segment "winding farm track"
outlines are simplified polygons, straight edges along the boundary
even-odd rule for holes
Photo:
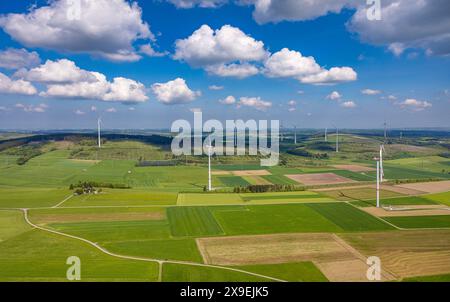
[[[28,216],[28,209],[18,209],[23,211],[25,221],[32,227],[43,231],[74,239],[84,242],[94,247],[104,253],[110,256],[123,259],[150,262],[154,262],[158,263],[159,267],[158,281],[162,281],[162,267],[164,263],[176,264],[185,265],[214,268],[237,272],[258,277],[278,282],[286,282],[288,281],[268,276],[234,268],[214,265],[204,264],[184,261],[166,260],[155,259],[149,258],[130,256],[116,254],[109,251],[97,244],[84,238],[60,232],[55,230],[49,229],[36,225],[32,222],[30,220]]]

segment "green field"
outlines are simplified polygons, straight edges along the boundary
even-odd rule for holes
[[[360,231],[364,230],[369,231],[392,230],[393,228],[385,223],[370,215],[353,207],[346,204],[340,203],[334,203],[332,204],[309,204],[308,206],[312,208],[319,213],[340,227],[345,231]]]
[[[67,189],[38,188],[14,188],[10,187],[6,188],[0,188],[0,208],[27,208],[46,207],[50,207],[56,205],[66,198],[73,193]]]
[[[282,175],[264,175],[266,176],[262,176],[262,177],[273,184],[284,185],[297,185],[299,184],[295,181]],[[285,173],[288,173],[288,171],[285,171]],[[299,171],[295,172],[298,173],[298,172]]]
[[[444,192],[446,193],[442,193],[426,195],[425,198],[426,198],[433,201],[450,206],[450,192]]]
[[[162,281],[167,282],[264,282],[271,281],[270,279],[254,276],[247,274],[224,269],[207,267],[193,266],[187,265],[167,263],[163,265],[162,277]]]
[[[220,176],[218,178],[222,184],[228,187],[244,187],[249,185],[251,184],[242,177],[236,176]]]
[[[172,207],[167,209],[167,214],[170,224],[171,234],[176,237],[195,236],[206,236],[223,234],[223,231],[214,218],[208,207]]]

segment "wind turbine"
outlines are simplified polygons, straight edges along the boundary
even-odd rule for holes
[[[101,118],[98,118],[97,122],[98,130],[97,128],[98,132],[98,148],[101,148],[101,125],[102,121]]]
[[[328,128],[325,128],[325,142],[328,142]]]
[[[376,207],[379,208],[380,208],[380,162],[377,158],[377,175],[376,192]]]
[[[296,146],[297,142],[297,127],[295,124],[294,129],[294,143]]]
[[[384,125],[384,141],[386,144],[387,138],[387,124],[385,120]]]
[[[209,137],[209,141],[206,147],[207,147],[208,153],[208,191],[212,191],[212,187],[211,170],[211,151],[212,147],[211,144],[211,140]]]
[[[380,181],[383,182],[384,178],[383,160],[383,154],[385,151],[385,147],[383,143],[382,145],[380,145],[379,157],[379,161],[380,177]]]

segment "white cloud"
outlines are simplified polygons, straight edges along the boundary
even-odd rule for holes
[[[28,70],[23,69],[15,73],[14,77],[20,77],[32,82],[49,83],[64,83],[87,82],[95,82],[96,78],[91,72],[84,70],[80,68],[72,61],[65,59],[61,59],[56,61],[48,60],[42,65],[38,67]]]
[[[185,62],[194,67],[198,67],[207,69],[211,73],[218,75],[232,76],[234,75],[242,77],[243,75],[256,74],[256,67],[252,66],[247,62],[257,61],[261,61],[267,57],[267,53],[264,47],[264,43],[253,38],[247,35],[238,28],[227,25],[222,26],[222,28],[215,30],[211,29],[208,25],[203,25],[188,38],[176,41],[176,50],[174,58]]]
[[[264,72],[266,76],[271,77],[290,77],[299,78],[306,75],[315,74],[319,73],[321,71],[321,67],[318,65],[313,57],[304,57],[301,53],[296,51],[292,51],[284,47],[282,50],[273,54],[265,61],[264,66]]]
[[[140,59],[133,44],[138,40],[147,41],[154,41],[154,36],[151,32],[147,23],[142,20],[142,11],[136,2],[130,2],[123,0],[81,0],[78,15],[76,2],[69,0],[49,1],[49,5],[31,9],[28,13],[20,14],[12,13],[0,17],[0,27],[15,40],[29,47],[36,47],[65,52],[86,53],[116,61],[136,61]]]
[[[4,106],[0,106],[0,111],[8,111],[8,108]]]
[[[298,103],[294,100],[292,100],[288,102],[288,105],[291,106],[296,106],[297,104]]]
[[[230,95],[231,96],[228,96],[224,99],[223,100],[219,100],[220,103],[226,105],[232,105],[236,103],[236,99],[235,97]]]
[[[152,90],[156,97],[161,103],[169,105],[174,104],[188,103],[194,100],[201,95],[201,91],[192,91],[187,85],[185,80],[181,78],[176,79],[165,83],[156,83],[152,85]]]
[[[113,107],[106,109],[106,112],[111,113],[116,113],[117,111],[117,109]]]
[[[241,3],[245,4],[254,5],[254,9],[253,16],[256,21],[261,24],[270,22],[274,22],[274,23],[286,20],[289,21],[300,21],[311,20],[321,16],[327,15],[329,13],[339,13],[344,7],[348,6],[355,1],[349,0],[335,0],[331,1],[327,0],[318,0],[314,1],[308,0],[286,0],[282,1],[276,0],[241,0]]]
[[[379,90],[369,89],[365,89],[361,91],[362,94],[369,95],[378,95],[382,93],[383,92]]]
[[[91,106],[90,110],[93,112],[96,112],[97,111],[97,107],[95,106]]]
[[[97,72],[87,71],[80,68],[72,61],[66,59],[62,59],[57,61],[48,60],[45,64],[30,70],[21,70],[15,74],[16,77],[21,76],[28,80],[43,83],[47,85],[47,90],[39,94],[44,97],[77,98],[106,101],[129,102],[144,102],[148,100],[146,93],[146,89],[143,84],[133,80],[120,77],[114,78],[112,82],[108,82],[105,75]]]
[[[184,9],[196,7],[196,6],[204,8],[213,8],[218,7],[228,2],[228,0],[166,0],[176,6],[177,8],[181,8]]]
[[[116,77],[110,85],[109,92],[104,95],[103,100],[106,101],[132,102],[144,102],[148,100],[145,87],[142,83],[129,79],[121,77]]]
[[[46,110],[48,107],[49,106],[45,104],[33,105],[25,105],[21,103],[17,103],[16,105],[15,103],[15,107],[22,110],[26,112],[31,112],[42,113],[46,112]]]
[[[227,65],[223,64],[207,66],[205,69],[209,74],[215,75],[223,77],[235,77],[241,79],[249,77],[255,75],[259,73],[259,69],[253,65],[246,63],[240,64],[236,64],[232,63]]]
[[[334,91],[332,92],[328,95],[327,96],[326,98],[330,100],[338,100],[342,98],[342,96],[338,91]]]
[[[225,89],[224,88],[224,86],[212,85],[211,85],[207,88],[210,90],[216,91],[221,90]]]
[[[388,45],[390,50],[396,55],[401,55],[406,48],[421,48],[427,50],[428,53],[439,55],[450,55],[450,2],[446,0],[423,0],[419,1],[401,0],[394,1],[382,1],[382,20],[375,22],[369,21],[366,16],[366,9],[361,6],[354,15],[348,25],[350,30],[357,33],[362,41],[376,45]]]
[[[347,108],[355,108],[357,106],[355,102],[351,101],[345,101],[347,102],[343,102],[341,105],[342,107]]]
[[[8,69],[16,69],[33,67],[40,64],[40,58],[37,52],[29,52],[25,49],[19,49],[9,48],[0,52],[0,67]]]
[[[238,103],[238,108],[242,107],[243,106],[255,108],[255,109],[260,111],[264,111],[271,107],[272,107],[272,103],[267,101],[262,100],[260,97],[241,97],[239,102]]]
[[[285,48],[280,51],[273,54],[264,62],[264,74],[269,77],[289,77],[294,78],[303,83],[320,85],[321,84],[335,84],[341,82],[353,81],[357,79],[357,74],[351,67],[334,67],[329,70],[324,69],[317,63],[313,57],[304,57],[300,52],[294,51]]]
[[[77,109],[74,113],[77,115],[83,115],[86,113],[83,111],[78,109],[78,111]]]
[[[17,80],[13,80],[4,74],[0,72],[0,93],[15,94],[29,95],[33,95],[37,93],[37,89],[29,82],[22,79]]]
[[[295,107],[291,107],[287,110],[290,112],[295,112],[296,110],[296,108]]]
[[[414,111],[421,111],[427,108],[428,108],[432,107],[432,103],[431,103],[427,101],[422,101],[415,99],[409,98],[411,99],[406,99],[406,100],[400,103],[400,106],[404,108],[410,108]]]
[[[134,111],[137,109],[134,107],[129,107],[128,110],[130,111]]]
[[[324,70],[319,73],[304,77],[300,79],[301,82],[306,84],[323,85],[337,84],[337,83],[353,81],[357,80],[357,74],[352,68],[348,67],[334,67],[329,70]]]

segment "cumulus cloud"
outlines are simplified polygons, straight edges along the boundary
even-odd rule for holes
[[[288,108],[288,111],[291,112],[295,112],[296,110],[296,108],[295,107],[292,107]]]
[[[350,30],[358,34],[361,40],[368,43],[376,45],[388,45],[390,50],[396,55],[401,55],[406,48],[421,48],[427,50],[428,53],[439,55],[450,55],[450,13],[450,2],[446,0],[423,0],[419,1],[399,0],[395,1],[382,1],[382,20],[375,22],[369,21],[366,16],[366,9],[363,7],[359,8],[352,18],[348,26]]]
[[[8,48],[0,52],[0,67],[8,69],[17,69],[33,67],[40,64],[40,58],[37,52],[29,52],[25,49],[20,49]]]
[[[307,57],[303,56],[300,52],[294,51],[285,48],[280,51],[273,54],[264,62],[264,74],[269,77],[289,77],[294,78],[305,84],[313,84],[317,85],[334,84],[344,82],[353,81],[357,79],[357,74],[351,67],[334,67],[329,70],[322,68],[312,56]]]
[[[16,73],[15,76],[21,76],[28,80],[46,84],[47,90],[40,93],[41,96],[48,97],[75,98],[89,99],[105,101],[130,102],[144,102],[148,100],[145,86],[141,83],[133,80],[120,77],[114,78],[112,82],[108,81],[105,75],[98,72],[88,71],[82,69],[77,66],[71,60],[61,59],[63,60],[53,61],[48,60],[45,64],[30,70],[22,70]]]
[[[321,71],[321,67],[317,64],[314,58],[310,56],[305,58],[300,52],[294,51],[285,48],[280,51],[273,54],[265,61],[264,66],[264,73],[269,77],[293,77],[298,78],[307,75],[319,73]]]
[[[20,77],[32,82],[49,83],[66,83],[87,82],[91,82],[96,81],[96,77],[92,73],[82,69],[76,66],[74,62],[66,59],[61,59],[56,61],[47,60],[43,65],[34,68],[30,70],[20,70],[15,73],[15,77]]]
[[[106,112],[111,113],[116,113],[117,111],[117,109],[113,107],[106,109]]]
[[[427,54],[444,55],[450,55],[450,2],[446,0],[423,0],[419,1],[401,0],[395,0],[381,1],[381,20],[374,22],[367,18],[367,9],[371,6],[366,5],[366,1],[356,0],[319,0],[315,1],[307,0],[240,0],[239,3],[254,6],[253,17],[260,24],[271,22],[275,23],[283,21],[302,21],[311,20],[334,13],[339,13],[346,8],[355,9],[355,13],[347,24],[348,30],[358,35],[362,41],[370,44],[387,46],[390,51],[399,57],[407,48],[421,48],[426,50]]]
[[[176,50],[174,55],[174,59],[187,62],[190,66],[204,68],[209,72],[218,75],[243,77],[244,75],[255,74],[258,72],[256,67],[250,65],[249,62],[256,61],[260,61],[267,57],[267,53],[264,47],[264,43],[256,40],[243,32],[238,28],[227,25],[222,26],[222,28],[215,30],[211,29],[208,25],[203,25],[190,36],[187,39],[176,40]]]
[[[30,95],[34,95],[37,93],[37,89],[29,82],[22,79],[14,80],[10,79],[9,77],[2,73],[0,73],[0,93],[15,94]]]
[[[176,6],[178,8],[186,9],[188,8],[192,8],[197,6],[203,8],[213,8],[218,7],[228,2],[228,0],[166,0]]]
[[[361,91],[362,94],[369,95],[378,95],[382,93],[383,92],[379,90],[369,89],[365,89]]]
[[[353,81],[357,80],[357,74],[352,68],[348,67],[334,67],[329,70],[323,70],[319,73],[307,76],[300,79],[301,82],[306,84],[323,85],[330,85],[345,82]]]
[[[348,101],[341,103],[341,106],[345,108],[355,108],[357,106],[355,102],[351,101]]]
[[[409,108],[413,110],[414,111],[421,111],[427,108],[428,108],[432,107],[432,103],[431,103],[427,101],[422,101],[415,99],[409,98],[411,99],[407,99],[399,104],[401,107],[405,108]]]
[[[162,103],[167,105],[187,103],[191,102],[201,95],[201,91],[194,91],[189,88],[185,80],[181,78],[176,79],[165,83],[156,83],[151,86],[152,90],[158,100]]]
[[[339,13],[343,8],[351,6],[354,0],[335,0],[331,1],[327,0],[309,1],[311,0],[286,0],[282,1],[276,0],[240,0],[241,3],[254,6],[253,16],[256,21],[261,24],[272,22],[276,23],[284,20],[291,21],[300,21],[311,20],[321,16],[327,15],[329,13]]]
[[[74,112],[76,115],[84,115],[85,113],[85,112],[79,109]]]
[[[288,105],[291,106],[296,106],[297,104],[298,103],[294,100],[292,100],[288,102]]]
[[[327,96],[326,98],[330,100],[338,100],[342,98],[342,96],[338,91],[334,91],[332,92],[328,95]]]
[[[12,13],[0,17],[0,27],[15,40],[29,47],[36,47],[66,52],[85,53],[115,61],[137,61],[141,56],[137,54],[134,44],[137,40],[146,41],[151,41],[155,39],[147,23],[142,20],[142,11],[136,2],[130,2],[123,0],[81,0],[79,7],[70,0],[49,1],[49,5],[31,9],[29,12],[21,14]]]
[[[235,97],[230,95],[231,96],[227,96],[225,99],[219,100],[220,103],[226,105],[232,105],[236,103],[236,99]]]
[[[242,107],[243,106],[255,108],[257,110],[262,111],[266,111],[267,109],[272,107],[272,103],[267,101],[262,100],[260,97],[241,97],[238,103],[238,108]]]

